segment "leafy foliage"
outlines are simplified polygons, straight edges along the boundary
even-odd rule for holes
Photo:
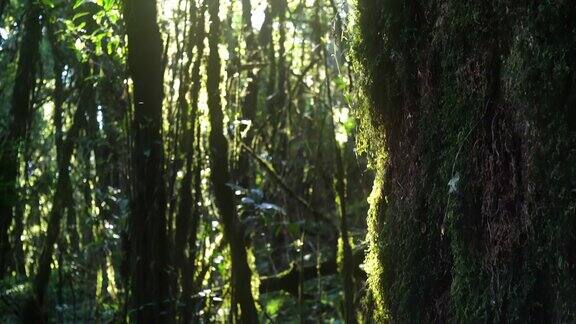
[[[364,215],[368,208],[365,198],[371,181],[364,159],[355,154],[356,126],[350,107],[354,79],[348,60],[347,26],[351,10],[347,1],[257,1],[221,1],[218,11],[222,37],[211,39],[208,0],[184,0],[157,2],[157,22],[162,38],[163,99],[160,124],[164,160],[157,166],[163,175],[162,187],[166,189],[166,212],[160,215],[166,222],[168,273],[170,316],[181,321],[225,321],[241,317],[234,295],[231,246],[244,248],[252,276],[252,288],[260,321],[341,321],[344,317],[344,296],[340,275],[310,270],[335,260],[344,261],[337,251],[342,216],[348,221],[347,233],[353,246],[359,246],[365,234]],[[12,106],[12,90],[25,87],[15,78],[20,65],[37,67],[27,104],[31,112],[23,142],[11,155],[17,162],[15,193],[5,233],[9,240],[6,269],[0,269],[0,322],[27,320],[55,322],[118,322],[134,320],[134,314],[151,305],[133,305],[132,285],[138,272],[130,261],[138,238],[158,245],[159,237],[144,237],[146,232],[132,229],[139,214],[133,209],[136,169],[156,152],[144,148],[142,157],[135,153],[139,126],[135,122],[140,103],[135,101],[135,77],[129,67],[126,21],[131,12],[122,1],[108,0],[29,0],[1,2],[0,20],[0,138],[11,132],[12,120],[21,107]],[[209,151],[223,146],[209,141],[211,131],[209,95],[222,101],[223,136],[229,148],[227,160],[231,177],[226,187],[234,193],[228,204],[238,216],[232,232],[243,233],[228,243],[221,211],[216,203],[211,175],[223,171],[210,168]],[[260,284],[263,278],[274,278],[294,267],[312,275],[308,279],[290,282],[302,292],[297,295],[281,290],[264,291]],[[21,58],[29,25],[23,20],[28,14],[41,24],[37,62],[27,62]],[[207,86],[209,43],[216,44],[220,56],[219,93],[209,93]],[[364,294],[362,271],[355,278],[356,297]],[[348,195],[338,195],[334,185],[341,180]],[[344,170],[340,175],[334,162],[339,153]],[[29,14],[29,6],[38,6],[39,14]]]

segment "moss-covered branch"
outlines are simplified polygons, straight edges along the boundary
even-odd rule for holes
[[[336,256],[322,262],[318,265],[314,265],[301,267],[297,263],[293,262],[291,263],[289,268],[276,275],[263,277],[260,278],[260,285],[259,289],[261,294],[277,291],[285,291],[296,297],[298,296],[298,288],[300,280],[303,282],[324,276],[334,275],[338,273],[339,269]],[[364,260],[365,254],[363,250],[356,250],[353,255],[355,275],[360,278],[364,277],[364,272],[360,267]]]

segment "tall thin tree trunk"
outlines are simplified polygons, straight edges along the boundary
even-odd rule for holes
[[[278,44],[278,61],[275,71],[270,71],[278,74],[274,78],[277,82],[274,94],[268,101],[268,105],[271,121],[273,128],[271,138],[273,161],[273,166],[278,167],[286,158],[288,149],[287,146],[288,141],[284,130],[286,123],[282,117],[286,114],[287,102],[287,67],[285,43],[286,41],[286,24],[287,0],[271,0],[272,11],[278,18],[278,31],[279,35]],[[281,170],[281,168],[276,169]]]
[[[133,81],[134,103],[132,169],[132,193],[129,240],[130,248],[131,304],[131,316],[135,322],[170,322],[172,315],[170,311],[168,261],[168,242],[166,226],[166,193],[163,167],[164,163],[162,127],[163,74],[162,63],[162,41],[157,22],[156,0],[124,0],[124,16],[128,40],[128,59],[129,71]]]
[[[354,272],[355,267],[348,229],[347,214],[346,170],[342,158],[342,150],[339,145],[336,138],[336,125],[334,119],[334,111],[332,95],[330,72],[328,66],[328,52],[325,44],[320,37],[316,39],[322,44],[321,52],[325,74],[325,83],[330,114],[329,115],[329,122],[331,137],[333,144],[336,165],[335,170],[334,189],[336,198],[336,204],[339,208],[340,216],[340,238],[342,246],[342,258],[339,267],[342,276],[344,297],[344,318],[347,324],[353,324],[357,323],[355,312]],[[320,19],[317,12],[316,18]],[[316,2],[318,10],[319,2]],[[318,31],[318,37],[322,32]]]
[[[203,59],[205,33],[204,22],[204,15],[206,6],[203,2],[200,8],[190,7],[190,17],[195,16],[196,23],[191,25],[188,53],[188,59],[192,62],[193,50],[195,46],[197,54],[192,66],[191,77],[187,78],[192,84],[190,91],[191,102],[190,106],[191,114],[185,114],[190,120],[184,120],[185,130],[183,136],[183,145],[185,153],[185,174],[181,184],[180,203],[176,222],[175,245],[177,266],[182,285],[182,298],[184,305],[181,315],[182,322],[189,323],[193,317],[192,281],[195,271],[195,259],[196,255],[195,242],[199,224],[199,198],[201,193],[200,178],[195,176],[201,171],[201,164],[195,164],[194,154],[198,156],[195,160],[200,161],[200,134],[194,135],[199,116],[198,104],[201,81],[200,69]],[[195,196],[193,196],[192,184],[195,180],[194,188]],[[188,105],[185,99],[181,99],[184,105]],[[185,252],[187,246],[189,247],[187,256]],[[196,148],[194,152],[194,142],[196,142]],[[181,92],[181,97],[187,94]],[[196,31],[192,33],[194,26]]]
[[[79,104],[74,116],[72,125],[66,137],[61,146],[57,147],[58,177],[51,210],[48,221],[48,228],[38,263],[38,268],[34,279],[33,286],[34,295],[28,302],[26,306],[25,317],[25,322],[45,322],[45,313],[44,304],[51,271],[51,266],[54,246],[58,240],[60,231],[60,225],[64,212],[67,208],[68,196],[72,190],[70,178],[70,163],[75,144],[80,130],[81,120],[84,116],[83,104]]]
[[[40,15],[40,9],[36,1],[28,1],[27,6],[27,11],[24,24],[24,34],[19,52],[19,58],[9,115],[9,124],[7,130],[0,138],[0,265],[0,279],[4,276],[7,270],[10,249],[9,245],[9,230],[13,217],[13,212],[14,205],[18,198],[16,190],[18,174],[18,155],[29,129],[33,115],[30,99],[35,86],[36,71],[39,58],[39,44],[41,36]]]
[[[69,228],[79,241],[79,233],[82,235],[82,247],[88,246],[95,238],[94,234],[99,232],[101,215],[106,208],[102,208],[98,194],[96,190],[96,201],[92,199],[93,188],[97,188],[104,189],[101,183],[105,177],[100,177],[100,175],[104,175],[101,164],[104,157],[100,150],[98,133],[97,106],[95,100],[95,87],[90,82],[85,82],[82,90],[86,95],[86,100],[85,104],[86,114],[84,121],[85,125],[86,143],[82,148],[80,154],[84,165],[82,170],[84,175],[83,192],[84,201],[85,205],[81,214],[83,216],[80,222],[74,222],[74,228]],[[87,271],[83,275],[84,280],[89,283],[88,287],[89,297],[92,303],[87,303],[87,308],[83,315],[89,319],[93,318],[97,311],[98,303],[96,299],[97,279],[99,268],[99,262],[105,262],[105,255],[99,251],[88,254],[86,259],[88,267]],[[91,64],[88,62],[82,64],[82,71],[83,79],[86,80],[93,72]],[[99,207],[100,215],[92,215],[94,204]],[[92,176],[93,165],[91,156],[93,152],[94,156],[94,169],[97,177]],[[69,215],[70,220],[75,218]]]
[[[28,199],[26,187],[28,186],[29,180],[29,174],[27,168],[31,153],[27,146],[29,139],[26,138],[23,151],[21,154],[23,155],[24,173],[23,177],[24,179],[24,185],[18,192],[18,204],[15,206],[14,223],[11,235],[12,241],[10,248],[11,248],[12,262],[13,270],[20,276],[26,276],[26,263],[24,249],[24,243],[22,239],[22,235],[24,232],[25,208]]]
[[[353,274],[355,269],[348,229],[347,216],[347,207],[346,176],[345,168],[343,164],[342,151],[336,139],[336,134],[331,93],[329,71],[327,65],[327,61],[326,50],[323,51],[325,64],[326,83],[330,113],[330,127],[334,150],[336,166],[336,170],[334,187],[337,199],[335,204],[339,207],[340,217],[340,238],[342,246],[342,257],[340,269],[343,278],[344,304],[344,316],[347,324],[353,324],[357,323],[355,312],[354,297],[355,299]]]
[[[224,115],[221,107],[220,90],[220,71],[221,65],[218,50],[220,35],[220,24],[218,16],[219,0],[212,0],[207,3],[210,16],[210,26],[209,45],[210,53],[207,70],[207,84],[209,115],[211,129],[209,134],[211,177],[215,194],[216,204],[220,212],[225,236],[229,243],[231,253],[232,271],[232,282],[233,292],[232,301],[240,304],[241,312],[240,319],[241,323],[258,323],[258,317],[252,293],[251,280],[252,273],[248,263],[243,230],[236,214],[233,193],[228,184],[230,180],[228,161],[228,144],[224,132],[223,121]]]
[[[256,68],[249,68],[247,75],[248,83],[246,89],[246,93],[242,103],[242,118],[250,122],[249,126],[243,125],[251,128],[247,130],[245,137],[240,139],[251,147],[254,134],[253,130],[255,121],[258,102],[260,79],[260,70],[255,71]],[[255,37],[251,20],[251,13],[252,9],[250,0],[242,0],[242,13],[243,27],[245,38],[247,63],[249,66],[259,62],[259,51],[258,44]],[[250,166],[250,157],[248,152],[243,149],[238,159],[235,172],[235,177],[241,187],[247,188],[251,185]]]

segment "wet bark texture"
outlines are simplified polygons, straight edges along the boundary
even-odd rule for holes
[[[548,2],[492,1],[478,2],[444,1],[359,0],[356,57],[365,91],[364,138],[374,159],[377,173],[368,222],[370,251],[367,263],[369,283],[379,317],[398,322],[571,322],[576,320],[576,255],[574,248],[576,241],[576,77],[576,4],[569,1]]]

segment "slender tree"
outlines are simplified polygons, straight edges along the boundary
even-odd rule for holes
[[[201,166],[194,163],[198,158],[193,155],[201,156],[200,145],[201,138],[195,134],[199,118],[198,102],[201,85],[201,79],[200,70],[203,59],[205,32],[205,12],[206,6],[204,2],[198,8],[193,1],[190,10],[190,19],[194,18],[195,23],[190,26],[187,54],[190,63],[194,60],[190,74],[189,70],[190,64],[186,68],[185,75],[191,75],[184,78],[185,83],[191,82],[192,86],[188,89],[187,85],[180,88],[179,103],[186,112],[189,108],[190,113],[182,114],[186,117],[184,121],[185,129],[183,133],[182,144],[185,156],[185,168],[180,191],[180,202],[176,222],[174,245],[178,274],[182,284],[182,299],[184,303],[181,314],[182,321],[188,323],[193,318],[192,297],[192,282],[195,271],[196,248],[195,248],[200,216],[198,196],[201,190],[199,181],[202,181],[195,176],[200,170]],[[190,104],[186,98],[188,91],[191,99]],[[196,48],[196,58],[193,57],[193,48]],[[187,256],[185,250],[189,247]],[[192,33],[193,28],[197,29]]]
[[[209,142],[211,177],[217,206],[220,212],[225,236],[229,243],[232,266],[231,272],[232,278],[231,286],[233,290],[232,303],[240,303],[240,322],[245,323],[258,323],[258,317],[252,292],[251,281],[252,274],[248,263],[244,232],[236,214],[234,202],[234,195],[229,185],[230,179],[228,163],[228,143],[224,134],[223,121],[223,112],[221,107],[220,90],[220,57],[218,51],[220,36],[220,22],[218,17],[219,5],[219,0],[208,1],[208,10],[210,17],[209,47],[210,53],[207,69],[207,84],[210,127]]]
[[[162,42],[157,22],[156,0],[137,1],[133,0],[125,0],[123,10],[128,40],[128,65],[133,84],[133,97],[134,107],[132,128],[133,132],[132,167],[131,181],[132,185],[132,193],[129,238],[130,250],[130,271],[131,289],[130,316],[136,322],[168,322],[172,316],[169,310],[168,243],[166,228],[166,195],[163,165],[162,111],[163,91]]]
[[[20,47],[17,71],[13,89],[8,128],[0,137],[0,143],[2,147],[0,151],[0,279],[6,273],[9,262],[9,230],[14,214],[14,205],[18,201],[17,188],[17,181],[19,174],[19,154],[30,127],[33,115],[31,98],[35,87],[37,66],[39,59],[39,44],[41,37],[40,10],[38,2],[31,0],[26,3],[26,10],[24,26],[24,33]]]
[[[347,324],[352,324],[357,323],[354,299],[355,298],[353,273],[354,271],[354,263],[348,228],[348,221],[346,179],[346,171],[342,156],[342,151],[336,139],[336,127],[334,119],[334,108],[332,104],[332,93],[329,74],[330,72],[327,67],[328,63],[325,50],[323,50],[324,63],[326,76],[326,83],[327,95],[330,112],[330,118],[329,125],[334,149],[335,163],[334,189],[337,197],[335,205],[339,207],[340,221],[339,227],[342,252],[342,256],[340,269],[342,274],[344,295],[344,317]]]
[[[45,299],[50,277],[54,250],[54,246],[58,242],[61,228],[60,223],[65,211],[74,207],[69,205],[70,201],[68,198],[71,194],[72,190],[70,175],[70,165],[72,156],[81,127],[83,124],[82,119],[85,118],[84,101],[81,99],[73,117],[73,123],[68,132],[65,140],[61,140],[61,135],[57,135],[57,155],[58,177],[52,205],[48,220],[48,227],[43,247],[41,251],[33,284],[33,295],[27,303],[24,318],[25,322],[38,322],[42,323],[46,321]],[[55,120],[57,134],[62,134],[61,123],[60,108],[56,109]],[[58,98],[61,89],[56,88],[56,95]]]
[[[242,0],[242,13],[243,29],[245,40],[248,74],[247,72],[247,84],[242,104],[242,119],[250,124],[243,127],[249,127],[245,133],[245,137],[240,139],[248,145],[251,145],[254,137],[254,130],[256,119],[256,113],[258,109],[258,101],[260,86],[260,68],[256,66],[259,64],[259,46],[255,36],[252,24],[252,7],[249,0]],[[251,185],[250,168],[250,158],[249,154],[246,150],[242,150],[237,162],[235,173],[235,177],[241,187],[247,188]]]

